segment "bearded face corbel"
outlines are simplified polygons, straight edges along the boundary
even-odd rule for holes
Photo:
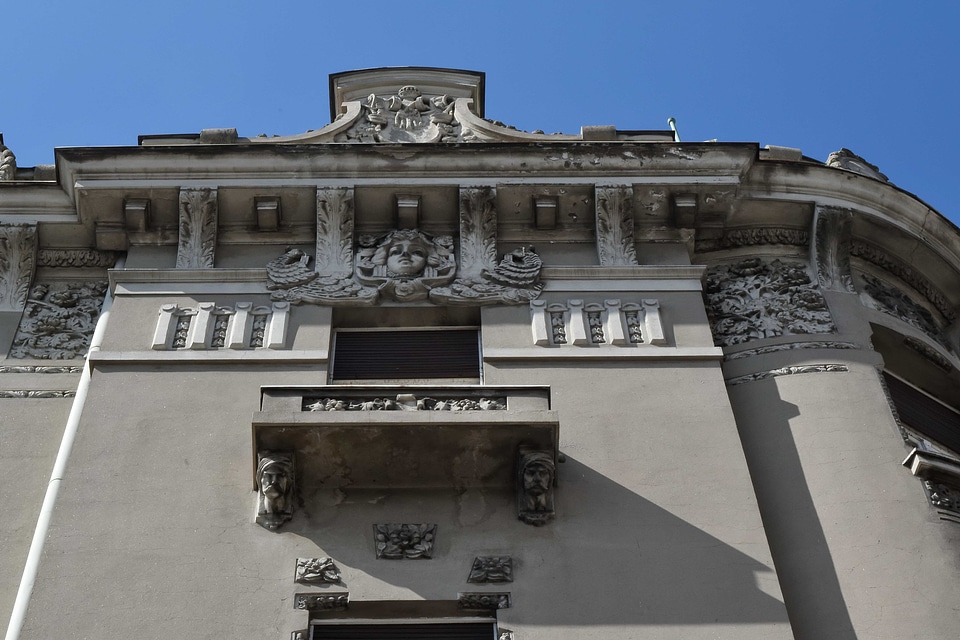
[[[256,519],[257,523],[266,528],[274,530],[291,519],[295,508],[295,479],[293,454],[265,451],[258,454],[258,462],[256,480],[256,486],[258,494],[258,507]]]
[[[554,488],[556,473],[556,467],[552,451],[529,451],[521,450],[518,461],[517,480],[518,518],[525,523],[537,526],[541,526],[552,520],[555,514],[554,507]]]

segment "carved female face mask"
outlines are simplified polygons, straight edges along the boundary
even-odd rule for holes
[[[391,274],[403,276],[416,276],[423,272],[427,262],[427,250],[418,242],[406,239],[401,239],[394,242],[389,250],[386,262],[387,269]]]

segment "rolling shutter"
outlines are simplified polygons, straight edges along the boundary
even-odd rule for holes
[[[960,414],[954,411],[915,388],[884,372],[884,377],[893,402],[903,423],[921,435],[960,454]]]
[[[449,378],[464,378],[475,379],[480,377],[479,335],[476,329],[459,330],[422,330],[358,331],[338,330],[335,339],[332,379],[337,380],[371,380],[394,379]]]

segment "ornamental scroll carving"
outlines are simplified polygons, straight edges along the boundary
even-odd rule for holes
[[[779,260],[765,262],[758,258],[751,258],[732,264],[711,269],[707,274],[705,296],[714,339],[719,346],[729,346],[753,340],[787,335],[831,333],[835,331],[835,326],[825,301],[816,284],[812,282],[803,266],[784,263]]]
[[[605,266],[638,265],[634,241],[634,225],[632,205],[633,199],[633,189],[627,186],[598,187],[596,189],[596,217],[597,243],[600,265]]]
[[[407,85],[399,88],[395,95],[381,96],[371,93],[362,104],[362,114],[358,122],[335,138],[335,142],[351,142],[368,143],[372,142],[403,143],[457,142],[464,140],[462,127],[455,117],[455,99],[449,95],[425,96],[417,86]]]
[[[217,189],[181,189],[179,200],[179,236],[176,269],[209,269],[214,267],[214,257],[217,229]]]
[[[885,282],[866,274],[862,274],[863,285],[863,292],[861,299],[867,307],[875,309],[897,318],[921,331],[945,346],[948,342],[930,311],[913,300],[910,296]]]
[[[43,283],[35,285],[30,291],[21,321],[9,356],[13,358],[58,359],[73,359],[83,357],[87,350],[93,334],[107,288],[107,282],[102,281],[76,283]]]
[[[27,301],[29,288],[35,272],[37,251],[36,226],[32,225],[0,225],[0,311],[22,311]]]
[[[819,207],[816,212],[815,221],[816,241],[814,245],[815,263],[817,267],[819,285],[826,290],[845,292],[854,292],[850,268],[850,251],[851,229],[853,216],[850,210],[831,207]]]

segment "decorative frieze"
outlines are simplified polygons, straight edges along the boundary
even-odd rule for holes
[[[432,557],[433,549],[437,531],[437,524],[377,524],[373,526],[374,530],[376,557],[380,559],[428,559]]]
[[[296,478],[293,453],[269,451],[263,451],[258,454],[256,481],[258,500],[256,522],[267,529],[274,530],[291,519],[295,508]]]
[[[531,451],[521,449],[518,459],[517,472],[517,484],[518,518],[525,523],[537,526],[543,526],[555,517],[554,502],[554,488],[556,477],[556,468],[553,451]]]
[[[862,348],[855,343],[834,341],[813,341],[811,342],[795,342],[776,345],[772,345],[741,351],[726,355],[723,359],[729,361],[771,353],[791,350],[802,349],[858,350]]]
[[[949,322],[957,321],[958,315],[956,310],[936,287],[920,273],[883,250],[871,244],[858,240],[853,240],[850,245],[850,255],[867,261],[889,272],[920,293]]]
[[[103,281],[91,282],[41,283],[34,285],[30,292],[9,356],[13,358],[58,359],[73,359],[83,357],[89,346],[107,289],[107,282]]]
[[[823,296],[802,265],[790,264],[777,260],[766,262],[758,258],[750,258],[733,264],[715,267],[708,271],[705,296],[714,339],[719,346],[729,346],[752,340],[786,335],[832,333],[836,329]]]
[[[294,597],[294,608],[298,610],[321,611],[342,610],[347,608],[349,603],[349,593],[345,592],[339,593],[296,593]]]
[[[321,557],[319,558],[298,558],[296,563],[295,582],[303,584],[341,584],[342,581],[339,569],[330,557]]]
[[[0,311],[22,311],[27,301],[28,293],[35,272],[37,247],[36,225],[0,225]]]
[[[470,610],[493,610],[510,608],[512,603],[510,592],[460,592],[458,595],[458,608]]]
[[[850,268],[850,245],[853,214],[851,210],[832,207],[816,207],[814,225],[816,240],[812,247],[814,256],[812,262],[816,264],[819,283],[822,289],[843,292],[854,292]]]
[[[661,345],[666,343],[659,310],[659,302],[654,299],[644,299],[639,303],[629,302],[622,305],[620,300],[606,300],[602,303],[571,299],[561,303],[552,303],[536,300],[530,302],[533,343],[542,346],[604,346]]]
[[[467,581],[471,583],[501,583],[513,581],[513,561],[511,556],[477,556],[473,563]]]
[[[82,373],[83,367],[67,366],[0,366],[0,374],[9,373],[27,373],[32,374],[36,373],[47,374],[77,374]]]
[[[40,399],[63,398],[72,398],[76,396],[76,390],[0,390],[0,399],[19,399],[23,398]]]
[[[730,378],[725,381],[728,385],[733,386],[745,383],[783,376],[812,373],[835,372],[845,372],[849,370],[845,365],[835,364],[818,364],[812,365],[789,366],[776,369],[758,372],[751,374]]]
[[[254,306],[248,302],[239,302],[233,307],[222,307],[210,302],[199,302],[196,307],[183,308],[173,304],[163,305],[160,309],[152,343],[152,350],[174,350],[187,349],[196,350],[225,349],[238,350],[263,348],[282,349],[285,345],[290,305],[286,302],[276,302],[269,306]]]
[[[121,254],[114,251],[100,251],[92,249],[38,249],[37,266],[42,267],[69,268],[112,268]]]
[[[922,341],[911,336],[904,337],[904,344],[918,353],[945,372],[950,372],[953,367],[951,363],[948,359],[933,348]]]
[[[862,274],[863,288],[861,299],[865,306],[878,310],[895,317],[921,331],[942,344],[947,344],[946,339],[931,312],[915,301],[905,293],[887,283],[867,274]]]
[[[726,230],[720,238],[697,240],[695,244],[695,251],[699,253],[750,246],[765,245],[807,246],[809,242],[809,232],[804,229],[769,227],[750,227],[752,228]]]
[[[418,398],[411,394],[398,394],[395,399],[382,397],[372,398],[334,398],[330,397],[312,398],[304,397],[304,411],[316,412],[321,411],[462,411],[507,410],[506,397],[502,396],[491,398],[447,398],[439,399],[430,397]]]
[[[216,242],[218,214],[216,189],[181,189],[179,199],[179,236],[176,269],[209,269],[214,267],[214,258]]]
[[[597,245],[600,265],[605,266],[638,265],[634,241],[633,190],[628,186],[597,186],[595,190],[596,208],[596,225]]]

